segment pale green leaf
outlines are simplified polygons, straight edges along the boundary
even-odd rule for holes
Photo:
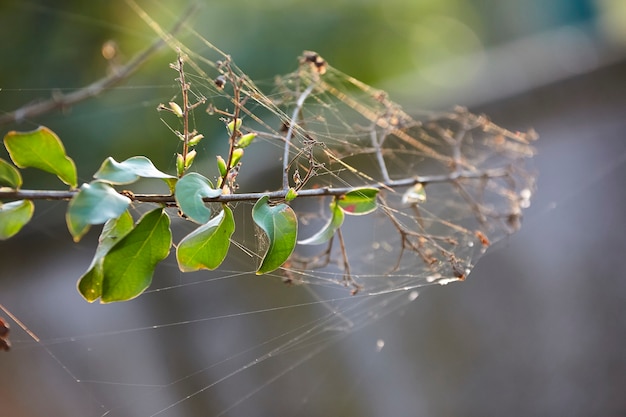
[[[335,200],[330,204],[331,216],[328,221],[321,230],[309,238],[299,241],[298,244],[305,245],[316,245],[324,243],[332,239],[337,229],[339,229],[343,223],[345,217],[344,212],[337,204]]]
[[[101,303],[129,300],[138,296],[150,285],[155,268],[158,263],[167,257],[172,241],[169,218],[161,207],[145,214],[138,222],[134,229],[127,234],[113,246],[105,256],[102,267],[103,271],[102,282]]]
[[[4,138],[5,147],[6,147],[14,164],[20,168],[33,167],[56,175],[63,182],[73,187],[77,187],[77,174],[75,165],[72,159],[67,156],[63,145],[58,136],[48,128],[42,126],[33,131],[25,132],[20,132],[12,131],[6,134]]]
[[[417,183],[408,189],[403,195],[402,200],[403,204],[418,204],[422,203],[426,201],[426,193],[423,184]]]
[[[147,178],[157,178],[167,180],[175,179],[177,177],[159,171],[147,157],[143,156],[134,156],[122,162],[118,162],[111,157],[107,158],[93,177],[113,184],[128,184],[137,181],[140,177]]]
[[[82,185],[79,191],[70,201],[66,215],[66,222],[69,230],[73,237],[74,241],[79,241],[82,237],[89,229],[90,225],[101,224],[111,219],[119,217],[127,208],[131,201],[129,198],[118,193],[114,188],[107,184],[99,181],[95,181]]]
[[[175,198],[180,208],[184,214],[197,223],[202,224],[207,223],[211,216],[211,211],[205,204],[202,198],[211,198],[218,197],[222,191],[221,189],[214,189],[210,181],[203,176],[197,173],[189,173],[178,180],[175,190]]]
[[[133,219],[128,211],[124,211],[120,217],[108,220],[104,225],[94,257],[88,269],[79,280],[77,284],[78,291],[88,302],[92,302],[98,299],[102,293],[103,271],[103,261],[105,256],[114,245],[118,242],[133,229]]]
[[[286,202],[289,202],[295,199],[298,195],[297,191],[292,187],[290,187],[285,197]]]
[[[347,214],[352,215],[364,215],[373,212],[377,207],[377,196],[379,189],[371,187],[364,187],[355,189],[337,198],[337,205]]]
[[[22,180],[21,176],[19,172],[15,167],[4,160],[0,158],[0,186],[4,185],[16,189],[20,188],[22,184]]]
[[[252,216],[254,221],[263,231],[267,239],[267,249],[259,267],[256,272],[258,275],[270,272],[278,268],[285,263],[295,248],[297,236],[297,219],[293,210],[287,205],[283,203],[272,206],[269,203],[269,198],[266,194],[257,201],[252,211]]]
[[[177,248],[176,254],[180,270],[184,272],[194,271],[202,269],[206,269],[213,270],[220,266],[227,254],[230,244],[230,238],[235,229],[235,225],[232,212],[228,206],[224,205],[221,212],[207,223],[199,227],[194,231],[181,240]]]
[[[2,204],[0,204],[0,240],[6,240],[18,233],[24,225],[30,221],[34,211],[34,205],[32,201],[28,200],[20,200]]]

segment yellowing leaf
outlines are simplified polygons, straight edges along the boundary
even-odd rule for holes
[[[19,172],[15,167],[4,160],[0,158],[0,186],[5,185],[10,187],[16,189],[20,188],[22,184],[22,180],[21,176]]]
[[[29,222],[32,217],[34,210],[34,204],[29,200],[20,200],[2,204],[0,204],[0,240],[5,240],[13,236],[19,232],[23,226]]]
[[[42,126],[33,131],[25,132],[20,132],[12,131],[6,134],[4,138],[4,142],[11,158],[15,165],[21,168],[32,167],[54,174],[63,182],[73,187],[77,187],[77,177],[76,168],[73,160],[66,155],[64,147],[58,136],[48,128]]]

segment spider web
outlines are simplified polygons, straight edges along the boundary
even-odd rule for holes
[[[291,261],[269,277],[255,277],[253,272],[260,256],[257,233],[249,223],[250,203],[238,203],[238,228],[227,263],[218,271],[182,275],[171,260],[158,270],[153,288],[134,302],[111,306],[85,306],[75,293],[55,319],[65,321],[69,335],[47,335],[45,323],[12,328],[14,347],[23,360],[41,360],[41,355],[54,358],[53,379],[71,380],[64,388],[42,395],[55,397],[68,388],[78,411],[65,411],[66,415],[120,416],[235,415],[267,415],[269,410],[304,410],[304,398],[315,400],[319,385],[337,377],[332,373],[321,378],[308,363],[359,329],[416,299],[420,286],[464,280],[482,254],[496,241],[517,230],[534,188],[534,176],[528,165],[534,151],[530,143],[535,135],[510,132],[462,108],[412,117],[382,93],[336,70],[315,53],[305,52],[296,71],[276,79],[269,93],[263,92],[223,53],[200,37],[205,49],[193,51],[175,39],[169,39],[171,46],[184,52],[193,93],[213,110],[233,111],[232,85],[220,88],[213,80],[231,70],[242,83],[244,131],[256,132],[272,158],[251,174],[267,167],[280,171],[285,140],[290,140],[287,165],[290,185],[306,188],[338,188],[372,186],[379,188],[378,210],[366,216],[348,216],[340,234],[327,245],[298,247]],[[299,216],[301,238],[311,236],[327,222],[332,197],[298,198],[292,204]],[[175,233],[189,232],[190,225],[180,221],[174,223]],[[245,188],[246,170],[245,164],[238,182]],[[287,392],[276,405],[274,399],[277,392]],[[384,342],[378,340],[373,348],[382,349]],[[40,318],[32,318],[26,323],[37,323]]]
[[[380,189],[379,208],[375,215],[349,219],[339,237],[344,242],[332,243],[318,253],[300,244],[290,262],[282,268],[282,276],[289,282],[321,286],[340,284],[373,293],[406,289],[434,282],[445,283],[466,278],[478,257],[493,243],[520,228],[522,209],[529,206],[534,186],[534,175],[528,165],[535,152],[531,144],[536,138],[535,132],[511,132],[492,123],[484,116],[473,115],[463,108],[441,113],[424,113],[415,118],[408,115],[382,91],[374,89],[332,67],[315,52],[304,51],[298,71],[276,79],[272,94],[267,96],[221,52],[203,38],[206,46],[222,55],[216,64],[180,45],[175,46],[200,60],[193,65],[200,75],[195,82],[207,90],[198,94],[203,100],[211,96],[210,109],[233,108],[233,96],[206,79],[216,80],[233,71],[242,84],[244,131],[254,132],[278,150],[289,140],[285,178],[298,190],[308,188],[331,189],[372,186]],[[327,208],[330,198],[311,203],[300,198],[293,205],[299,213],[301,237],[310,235],[321,228],[330,214]],[[259,243],[246,241],[243,245],[251,250]],[[200,64],[212,67],[205,73]]]

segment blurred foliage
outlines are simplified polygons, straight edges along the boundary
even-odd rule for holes
[[[558,24],[587,18],[593,12],[591,0],[517,1],[485,0],[426,0],[416,1],[392,0],[384,2],[369,0],[268,0],[261,2],[250,0],[200,1],[201,7],[188,24],[228,54],[247,73],[269,90],[274,75],[289,72],[295,68],[297,58],[304,49],[317,51],[334,66],[370,84],[377,84],[430,63],[465,54],[478,52],[491,45]],[[156,38],[155,34],[124,1],[100,2],[62,1],[52,5],[42,0],[6,0],[0,7],[0,35],[4,41],[1,48],[0,111],[11,111],[32,101],[50,97],[57,91],[71,91],[104,76],[116,62],[123,63]],[[121,160],[134,155],[146,155],[161,169],[174,172],[177,141],[161,121],[155,109],[159,103],[166,102],[177,94],[175,74],[167,67],[176,54],[165,48],[121,86],[94,99],[58,113],[27,121],[18,126],[2,126],[2,134],[15,127],[25,131],[44,123],[59,134],[72,158],[80,161],[79,181],[87,181],[107,155]],[[164,29],[170,27],[188,3],[147,0],[138,2]],[[25,188],[41,186],[40,179],[26,172]],[[117,45],[117,55],[106,61],[102,47]],[[182,33],[183,41],[202,48],[189,33]],[[442,82],[439,74],[425,74],[425,82]]]

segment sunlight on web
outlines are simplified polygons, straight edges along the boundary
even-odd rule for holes
[[[355,331],[417,299],[420,286],[464,280],[487,247],[517,230],[534,190],[534,174],[529,166],[535,133],[510,132],[462,108],[410,116],[381,92],[335,69],[316,53],[304,52],[294,72],[280,77],[264,92],[226,55],[195,32],[203,47],[192,49],[160,32],[174,50],[182,50],[193,97],[204,106],[196,108],[195,120],[223,117],[235,108],[232,85],[225,84],[222,77],[232,72],[241,83],[242,132],[257,132],[260,141],[251,146],[268,147],[275,160],[255,162],[268,169],[288,168],[282,175],[299,192],[309,189],[337,189],[368,186],[379,189],[377,210],[369,215],[348,216],[340,232],[327,244],[298,247],[289,262],[269,277],[253,276],[259,257],[258,238],[249,219],[239,226],[227,262],[220,271],[181,275],[173,261],[165,266],[167,278],[155,279],[154,287],[134,301],[115,306],[79,305],[84,314],[67,317],[70,336],[46,335],[45,329],[11,328],[13,345],[27,353],[39,345],[61,366],[61,373],[80,386],[96,416],[126,416],[229,415],[235,408],[239,415],[262,415],[248,401],[274,384],[294,394],[281,397],[283,409],[303,410],[303,401],[319,389],[307,363]],[[299,218],[299,240],[316,233],[328,221],[332,197],[297,197],[291,204]],[[310,376],[291,384],[288,377],[299,367]],[[238,178],[243,192],[262,191],[246,189],[246,165]],[[377,338],[370,348],[381,353],[386,341]],[[250,203],[236,205],[249,218]],[[281,183],[264,185],[269,189],[280,189]],[[243,164],[255,164],[253,156]]]
[[[519,228],[523,209],[529,206],[534,187],[534,174],[528,166],[534,150],[531,144],[536,138],[534,132],[510,132],[492,123],[484,116],[473,115],[463,108],[437,113],[424,112],[415,118],[408,115],[382,91],[374,89],[335,69],[315,52],[304,52],[297,71],[277,79],[272,94],[266,96],[242,73],[237,74],[242,83],[244,121],[242,130],[256,133],[274,147],[281,148],[288,141],[285,182],[297,190],[373,186],[380,189],[378,210],[372,215],[350,217],[338,235],[324,248],[299,245],[291,260],[281,269],[285,281],[316,286],[343,285],[370,293],[385,292],[416,287],[433,282],[442,283],[465,279],[478,258],[490,245]],[[211,111],[218,109],[231,110],[235,106],[227,88],[216,82],[228,71],[239,71],[226,54],[216,63],[187,51],[199,76],[194,81],[201,97],[209,97]],[[318,231],[330,216],[327,197],[314,202],[300,198],[293,202],[300,220],[299,239]],[[252,252],[257,242],[250,241],[243,244]]]
[[[304,88],[314,86],[311,96],[302,107],[297,123],[301,129],[301,147],[310,146],[309,154],[297,153],[291,165],[301,172],[317,171],[319,175],[313,180],[318,187],[380,185],[380,208],[373,219],[357,219],[353,227],[346,225],[345,257],[336,247],[325,250],[323,266],[312,274],[357,286],[368,292],[390,291],[434,282],[445,283],[466,278],[475,262],[490,244],[519,228],[523,208],[528,207],[534,186],[534,176],[527,165],[534,152],[530,144],[535,138],[534,133],[512,133],[495,125],[483,116],[476,116],[461,107],[446,113],[424,114],[414,120],[387,97],[385,92],[371,88],[331,67],[317,54],[306,51],[297,72],[279,80],[286,107],[292,107]],[[296,258],[289,273],[310,282],[307,266],[319,262],[319,256],[310,263]]]

